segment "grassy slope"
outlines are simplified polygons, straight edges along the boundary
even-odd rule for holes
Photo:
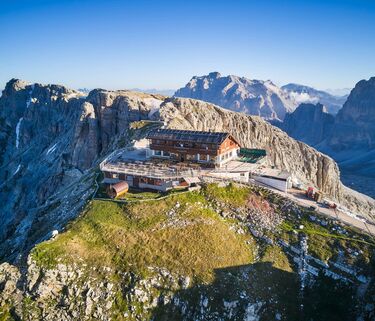
[[[246,264],[254,261],[245,242],[250,236],[239,236],[209,207],[206,199],[199,192],[172,196],[166,200],[145,202],[127,205],[111,202],[93,200],[87,207],[82,216],[70,225],[68,231],[58,236],[56,240],[45,242],[37,246],[33,254],[39,263],[46,266],[54,266],[59,258],[66,262],[77,262],[81,259],[91,265],[105,265],[114,267],[118,269],[129,269],[144,273],[148,266],[168,267],[171,272],[182,273],[204,279],[209,278],[214,268]],[[178,224],[174,227],[170,221],[183,222],[184,226]],[[168,218],[168,214],[172,209],[175,213],[172,218]],[[177,202],[181,204],[179,208],[174,208]]]
[[[53,267],[60,261],[68,263],[85,263],[90,266],[110,266],[116,271],[132,271],[142,275],[149,273],[148,266],[167,268],[170,272],[192,277],[196,286],[178,293],[182,297],[190,298],[191,305],[199,305],[200,295],[204,290],[213,302],[221,302],[226,295],[229,301],[240,297],[243,292],[268,304],[267,310],[271,318],[278,310],[294,318],[298,318],[298,284],[295,269],[283,249],[275,245],[270,245],[253,238],[247,230],[244,234],[236,234],[232,226],[239,223],[233,218],[224,219],[212,209],[219,203],[227,212],[232,208],[245,207],[250,193],[255,193],[249,188],[243,188],[230,185],[224,188],[209,184],[202,192],[195,192],[173,195],[165,199],[126,204],[95,200],[89,203],[81,216],[69,225],[67,231],[59,235],[56,239],[41,243],[33,250],[32,254],[38,264],[47,267]],[[285,219],[279,228],[269,232],[271,238],[281,238],[295,245],[298,239],[294,231],[300,224],[304,225],[309,238],[309,253],[324,260],[336,257],[339,248],[345,252],[348,248],[361,250],[362,254],[351,263],[355,264],[369,263],[372,251],[371,240],[349,229],[350,235],[344,238],[330,231],[329,226],[323,227],[316,223],[308,221],[309,211],[301,213],[299,218],[294,213],[285,215]],[[168,306],[157,312],[156,316],[176,319],[180,317],[173,307]],[[265,190],[255,190],[257,194],[277,205],[283,200]],[[241,278],[248,272],[249,282],[244,283]],[[255,264],[254,256],[260,256]]]

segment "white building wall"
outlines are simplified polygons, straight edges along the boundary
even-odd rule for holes
[[[173,188],[172,185],[166,182],[161,185],[154,185],[143,183],[139,183],[139,188],[142,189],[151,189],[165,192],[166,191]]]
[[[249,180],[249,172],[213,172],[209,174],[211,175],[209,176],[225,179],[230,179],[235,181],[248,182]]]
[[[270,177],[256,176],[254,175],[253,177],[255,181],[259,182],[274,188],[281,191],[286,192],[287,192],[287,181],[269,178]]]
[[[238,155],[239,149],[233,149],[223,154],[218,156],[216,162],[216,164],[220,167],[221,167],[228,162],[232,160],[234,160],[238,158]],[[229,153],[232,153],[232,156],[225,158],[225,155],[229,155]]]

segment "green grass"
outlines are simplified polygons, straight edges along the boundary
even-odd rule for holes
[[[328,229],[319,225],[318,224],[307,221],[307,219],[303,219],[300,223],[304,226],[303,232],[310,235],[317,235],[328,238],[332,238],[349,241],[350,242],[362,243],[370,246],[375,248],[375,244],[373,242],[362,239],[363,235],[359,235],[356,233],[352,232],[355,237],[348,237],[340,234],[334,233],[333,233]],[[290,231],[294,229],[293,224],[290,222],[284,221],[282,225],[282,229]]]
[[[11,315],[10,310],[10,306],[6,304],[7,305],[1,306],[0,307],[0,321],[14,321],[14,319]]]
[[[247,264],[253,261],[251,252],[245,242],[250,237],[237,234],[229,229],[229,224],[224,221],[212,210],[203,206],[208,204],[203,195],[195,192],[174,195],[164,200],[126,204],[94,200],[87,207],[83,215],[70,225],[67,232],[61,234],[54,240],[48,241],[37,245],[32,254],[39,264],[50,268],[57,264],[59,259],[66,263],[83,261],[91,266],[110,266],[120,270],[131,270],[141,273],[145,273],[148,266],[166,267],[173,272],[194,276],[202,280],[210,279],[213,269],[229,266]],[[180,206],[175,212],[176,219],[188,224],[173,226],[167,225],[169,221],[167,214],[178,202]]]
[[[358,233],[350,229],[347,229],[352,237],[345,236],[337,233],[333,233],[327,228],[310,221],[305,217],[298,221],[296,219],[295,221],[285,220],[281,225],[282,234],[284,239],[291,243],[290,240],[295,238],[290,237],[293,235],[292,230],[297,230],[297,226],[301,224],[305,227],[300,231],[308,235],[308,251],[314,256],[324,261],[335,257],[338,253],[339,248],[346,250],[348,248],[361,250],[364,254],[362,259],[368,262],[370,255],[370,249],[375,247],[375,244],[368,240],[363,239],[364,235]]]
[[[262,262],[271,262],[273,267],[277,268],[277,269],[289,272],[292,272],[292,268],[288,259],[288,258],[281,248],[278,246],[273,245],[273,246],[268,245],[265,249],[263,255],[261,259]]]
[[[251,192],[251,188],[247,187],[242,187],[231,183],[224,187],[220,187],[216,184],[207,184],[204,189],[204,193],[208,198],[216,201],[225,203],[229,205],[235,206],[237,207],[246,205],[247,200],[250,192]]]
[[[199,304],[202,294],[209,296],[209,305],[219,309],[223,304],[223,298],[227,301],[241,300],[241,293],[246,292],[249,296],[259,302],[265,302],[266,319],[273,319],[277,311],[293,319],[297,319],[299,302],[299,284],[297,274],[293,272],[294,266],[282,248],[276,245],[267,245],[262,241],[252,237],[250,233],[236,234],[231,227],[242,224],[235,218],[224,219],[214,211],[216,201],[220,202],[227,211],[242,206],[247,207],[250,194],[255,192],[258,197],[270,200],[273,194],[254,189],[231,184],[225,187],[209,184],[200,191],[171,194],[166,198],[153,200],[159,193],[139,192],[130,191],[128,198],[134,200],[149,200],[145,202],[136,202],[122,203],[110,201],[94,200],[89,203],[81,215],[68,226],[67,231],[58,235],[55,239],[41,243],[34,248],[32,255],[37,264],[52,269],[58,262],[81,264],[98,268],[105,266],[112,267],[114,274],[105,276],[115,282],[121,282],[124,286],[128,280],[121,277],[122,273],[117,272],[131,271],[140,277],[147,277],[152,273],[148,267],[158,267],[165,268],[176,275],[190,276],[193,280],[188,289],[172,289],[195,306]],[[373,256],[373,250],[366,240],[361,238],[361,234],[350,233],[348,237],[331,233],[329,229],[309,221],[307,215],[298,216],[293,213],[286,217],[279,229],[270,232],[275,238],[287,240],[291,244],[298,242],[298,236],[292,231],[301,224],[305,225],[302,231],[308,235],[309,254],[326,261],[336,255],[338,250],[344,248],[363,252],[355,263],[358,267],[359,259],[371,266],[364,256]],[[121,320],[131,304],[143,319],[151,318],[150,310],[145,312],[141,302],[129,302],[124,293],[117,289],[113,307],[112,320]],[[165,320],[179,320],[173,305],[158,307]],[[157,297],[167,289],[153,288],[152,296]],[[254,262],[254,256],[260,257],[260,261]]]

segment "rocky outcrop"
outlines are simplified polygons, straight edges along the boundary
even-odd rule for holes
[[[319,103],[327,107],[327,112],[335,116],[342,107],[346,100],[348,96],[347,95],[341,96],[335,96],[327,92],[320,90],[307,86],[298,84],[291,83],[281,87],[281,89],[287,92],[291,99],[295,101],[298,104],[305,103],[309,103],[314,104]]]
[[[274,119],[283,120],[286,113],[294,110],[295,104],[293,100],[289,99],[288,94],[286,93],[270,81],[255,80],[251,80],[244,77],[232,76],[234,75],[223,77],[217,72],[213,72],[208,75],[199,77],[195,76],[188,82],[186,86],[176,91],[175,96],[180,97],[192,98],[207,101],[226,108],[233,111],[242,112],[247,114],[260,116],[269,120]]]
[[[97,89],[92,91],[86,99],[82,93],[57,85],[29,84],[20,80],[12,79],[6,86],[0,99],[0,257],[6,257],[10,260],[16,260],[21,252],[26,252],[37,241],[43,240],[53,230],[62,228],[70,218],[75,217],[95,188],[93,166],[97,160],[114,146],[128,143],[128,126],[131,121],[145,119],[158,108],[164,97],[125,91],[111,92]]]
[[[319,143],[331,134],[334,121],[334,116],[328,113],[327,112],[325,107],[321,104],[311,104],[303,103],[298,106],[296,110],[291,113],[287,113],[283,122],[278,124],[281,129],[285,131],[288,135],[309,145],[314,146]]]
[[[315,146],[319,149],[335,158],[339,163],[341,168],[348,173],[365,177],[375,177],[375,166],[374,162],[375,150],[375,77],[368,80],[363,80],[357,83],[355,87],[351,92],[346,102],[335,118],[333,129],[331,135]]]
[[[375,219],[375,200],[355,192],[343,186],[340,180],[340,174],[337,164],[329,157],[301,142],[296,141],[288,136],[285,132],[271,125],[259,117],[251,116],[233,112],[205,102],[191,99],[174,98],[166,101],[160,108],[160,118],[170,127],[184,129],[223,131],[229,132],[245,147],[266,149],[268,154],[271,165],[288,170],[301,180],[318,188],[332,198],[372,219]]]
[[[357,83],[355,87],[350,94],[346,102],[335,119],[334,130],[332,134],[327,140],[327,144],[336,152],[340,152],[344,150],[349,150],[353,148],[367,150],[375,149],[375,76],[367,81],[363,80]]]
[[[0,152],[1,156],[0,171],[0,258],[4,256],[16,258],[23,247],[27,248],[27,239],[37,240],[47,235],[54,226],[61,228],[61,223],[67,219],[75,209],[84,205],[82,195],[91,188],[91,184],[82,184],[77,188],[72,186],[64,192],[72,193],[70,202],[64,205],[64,200],[46,201],[54,194],[69,186],[80,179],[83,174],[79,171],[75,173],[70,161],[70,152],[74,131],[74,127],[78,120],[82,101],[80,93],[62,86],[54,85],[29,84],[23,81],[13,79],[6,86],[0,99],[0,123],[2,124],[0,134],[1,139]],[[51,208],[55,208],[59,205],[62,211],[58,221],[53,214]],[[74,196],[73,189],[82,194],[80,197]],[[34,225],[34,232],[30,229]]]
[[[197,288],[201,293],[196,299],[190,288],[192,281],[190,277],[169,272],[166,268],[149,267],[147,276],[142,276],[132,272],[118,272],[109,267],[92,267],[75,263],[71,265],[59,263],[56,267],[46,268],[38,266],[33,259],[29,256],[25,273],[23,277],[18,268],[7,263],[0,264],[0,284],[4,288],[0,295],[0,316],[5,306],[10,308],[10,314],[17,319],[28,320],[44,320],[48,321],[59,320],[65,321],[78,320],[115,320],[119,319],[142,320],[163,319],[168,316],[179,315],[179,320],[214,319],[219,313],[224,316],[239,315],[247,316],[247,320],[259,320],[260,308],[262,304],[253,299],[249,302],[250,298],[238,289],[234,293],[226,294],[220,291],[217,298],[209,298],[209,288]],[[228,273],[232,279],[238,282],[245,282],[251,269],[244,267],[240,273],[233,269],[238,275],[233,276]]]
[[[7,85],[0,99],[0,261],[6,257],[9,261],[21,260],[34,244],[48,238],[52,230],[62,230],[67,222],[77,215],[95,189],[95,170],[100,158],[118,148],[130,144],[129,126],[131,122],[147,119],[162,120],[175,127],[180,128],[204,130],[229,131],[245,146],[264,148],[268,150],[272,164],[291,171],[302,180],[311,182],[332,197],[360,210],[368,213],[372,203],[348,192],[341,186],[337,165],[328,157],[305,145],[292,139],[260,118],[227,111],[211,104],[191,99],[167,99],[163,96],[125,91],[109,91],[100,89],[92,90],[85,99],[81,93],[56,85],[29,84],[19,80],[11,80]]]

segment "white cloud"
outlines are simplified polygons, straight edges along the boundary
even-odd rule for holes
[[[307,93],[289,92],[289,94],[290,98],[294,100],[297,104],[304,103],[314,103],[314,104],[319,102],[319,98],[317,97],[313,97],[311,96]]]

